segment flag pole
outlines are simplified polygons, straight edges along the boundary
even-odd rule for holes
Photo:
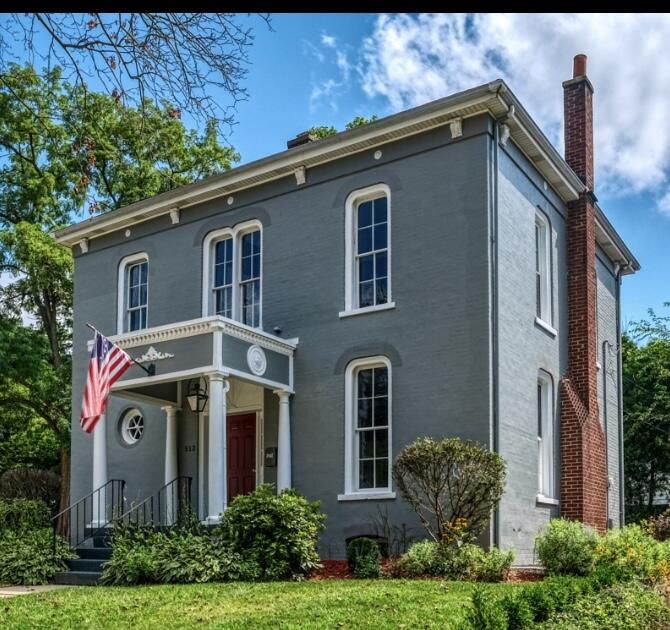
[[[155,367],[154,363],[150,364],[148,368],[144,366],[140,363],[131,357],[130,357],[133,362],[150,376],[155,376]],[[88,322],[85,322],[86,326],[95,332],[101,332],[97,328]]]

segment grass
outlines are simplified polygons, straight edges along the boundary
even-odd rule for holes
[[[288,583],[284,582],[149,586],[125,588],[117,587],[78,587],[4,600],[0,606],[0,628],[15,629],[33,628],[160,629],[205,627],[232,628],[458,628],[465,615],[474,585],[470,583],[433,580],[331,580],[320,582]],[[499,584],[490,586],[496,589],[512,589],[514,585]]]

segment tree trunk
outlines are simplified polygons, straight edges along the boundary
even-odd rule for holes
[[[67,446],[62,446],[60,452],[61,486],[59,512],[65,510],[70,504],[70,454]],[[67,538],[69,533],[69,514],[64,514],[58,519],[57,526],[57,533]]]

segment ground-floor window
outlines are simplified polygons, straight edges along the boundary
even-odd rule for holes
[[[538,375],[537,386],[537,421],[538,443],[538,491],[541,496],[553,499],[555,494],[554,451],[554,401],[553,380],[550,374],[541,370]]]

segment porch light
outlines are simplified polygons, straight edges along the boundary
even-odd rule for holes
[[[186,398],[191,411],[199,413],[203,412],[207,403],[208,399],[207,389],[200,386],[200,379],[190,380],[187,387],[187,393]]]

